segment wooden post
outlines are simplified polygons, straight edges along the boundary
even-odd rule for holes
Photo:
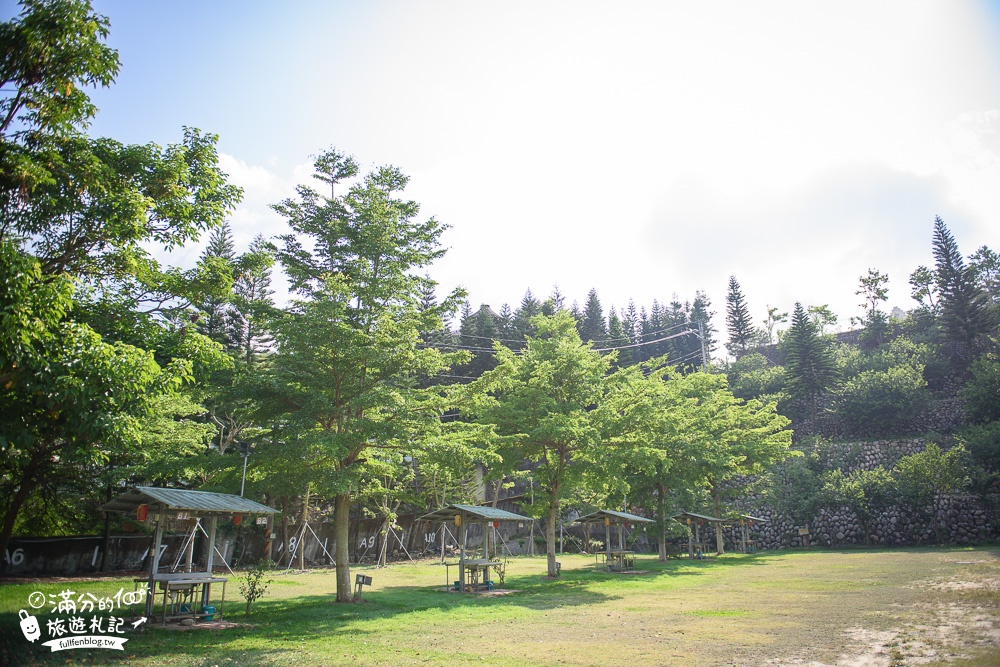
[[[606,564],[610,564],[611,554],[611,543],[610,522],[605,524],[605,534]],[[607,516],[604,520],[607,521]]]
[[[463,513],[462,515],[460,540],[460,544],[459,579],[459,588],[460,592],[465,592],[465,567],[466,551],[468,531],[468,525]]]
[[[163,518],[161,509],[157,516],[156,527],[155,527],[152,550],[150,554],[150,571],[148,581],[148,586],[146,604],[146,613],[147,619],[152,616],[153,600],[155,596],[155,585],[154,576],[158,572],[160,557],[160,550],[163,534]]]
[[[619,524],[619,550],[624,552],[624,523],[622,520]]]
[[[192,532],[191,539],[189,540],[185,556],[186,560],[185,565],[185,571],[189,573],[193,571],[194,547],[197,535],[198,526],[200,522],[200,519],[195,519],[195,523],[192,527]]]
[[[440,545],[440,563],[443,564],[445,563],[446,542],[446,524],[442,522],[441,528]]]
[[[218,514],[211,514],[209,521],[208,553],[206,569],[210,579],[214,568],[215,545],[218,519]],[[203,587],[202,602],[203,606],[208,604],[210,597],[210,584],[206,583]]]

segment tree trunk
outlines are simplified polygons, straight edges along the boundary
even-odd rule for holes
[[[717,554],[724,554],[724,544],[722,532],[722,526],[721,522],[717,522],[715,526],[717,549]],[[713,502],[713,509],[717,518],[721,518],[721,503],[719,497],[713,488],[712,498]]]
[[[6,553],[17,517],[21,508],[38,484],[35,473],[37,466],[34,454],[24,473],[16,491],[10,499],[0,529],[0,553]]]
[[[666,543],[667,535],[665,511],[665,490],[662,484],[657,484],[658,500],[658,507],[661,532],[658,548],[659,556],[659,562],[667,562],[667,552]]]
[[[547,566],[547,573],[549,577],[555,577],[559,576],[556,563],[556,523],[559,512],[559,507],[558,482],[553,484],[549,493],[550,499],[546,522],[546,544]]]
[[[335,525],[334,529],[337,584],[336,602],[352,602],[352,594],[349,563],[349,517],[351,506],[350,493],[341,493],[336,495],[335,502]]]

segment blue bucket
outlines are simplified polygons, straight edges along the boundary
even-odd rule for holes
[[[216,610],[215,606],[209,605],[205,605],[202,610],[205,615],[204,620],[207,621],[214,621],[214,614]]]

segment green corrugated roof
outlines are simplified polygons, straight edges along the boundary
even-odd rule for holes
[[[614,525],[623,521],[630,522],[654,522],[650,519],[629,513],[610,510],[600,510],[576,519],[576,523],[603,523],[605,517],[609,518]]]
[[[485,506],[477,506],[458,504],[453,504],[420,517],[419,520],[428,521],[452,521],[456,515],[465,515],[472,519],[485,520],[518,521],[531,521],[531,518],[496,508]]]
[[[115,499],[101,506],[104,511],[132,513],[139,505],[146,504],[150,506],[151,511],[174,511],[178,510],[211,513],[267,514],[276,514],[276,510],[251,500],[230,494],[189,490],[139,486],[132,489]]]

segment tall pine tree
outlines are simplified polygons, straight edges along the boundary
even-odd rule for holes
[[[816,434],[817,413],[820,400],[826,391],[835,385],[837,378],[837,369],[829,344],[819,333],[818,329],[801,304],[797,302],[793,311],[791,324],[783,341],[786,353],[785,367],[787,380],[787,387],[793,398],[807,404],[811,420],[811,431]]]
[[[581,339],[586,342],[591,341],[604,341],[608,336],[601,304],[597,294],[596,289],[592,288],[588,293],[586,305],[583,314],[583,319],[579,327]]]
[[[976,282],[974,271],[967,267],[952,234],[940,217],[935,217],[932,246],[935,260],[935,273],[940,302],[940,316],[943,329],[949,340],[957,344],[959,355],[971,358],[979,346],[979,340],[990,330],[990,325],[985,294]]]
[[[737,357],[749,350],[755,338],[755,329],[753,325],[747,304],[738,282],[735,276],[730,276],[726,302],[728,338],[727,349],[732,356]]]

